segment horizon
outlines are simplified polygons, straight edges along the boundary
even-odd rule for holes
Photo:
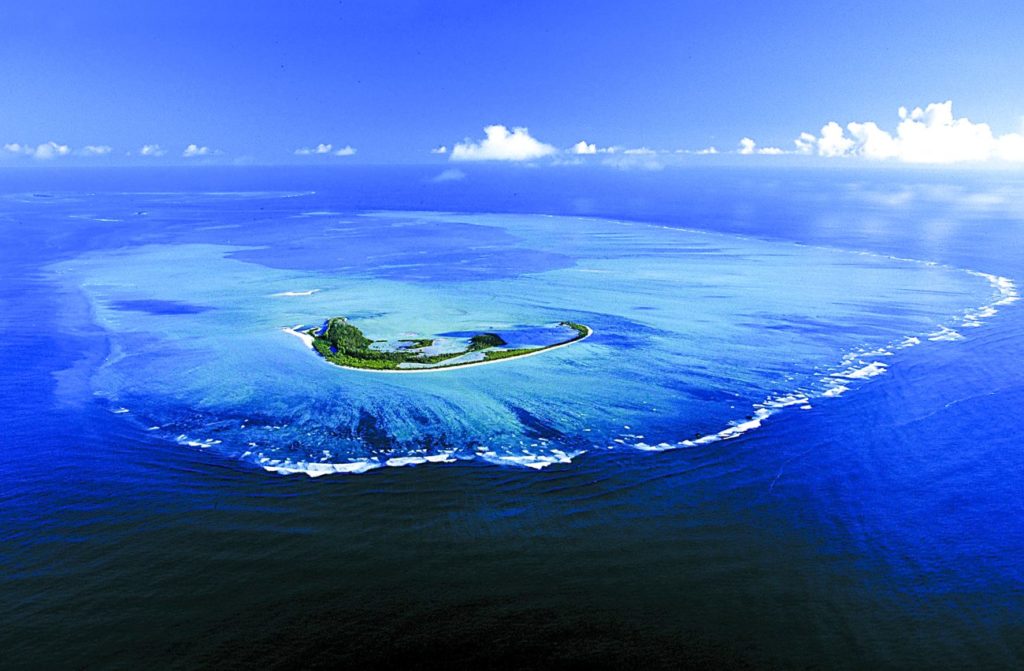
[[[0,9],[0,20],[17,27],[0,48],[0,82],[11,93],[0,108],[0,166],[35,162],[111,165],[219,163],[285,165],[523,162],[544,166],[578,163],[625,169],[657,169],[681,162],[718,160],[724,156],[831,163],[836,159],[873,166],[897,163],[1019,166],[1024,163],[1024,101],[1015,64],[1024,61],[1023,20],[1008,2],[936,10],[929,2],[885,6],[885,24],[856,2],[825,8],[808,1],[770,8],[690,3],[637,11],[609,3],[447,3],[439,8],[415,1],[391,2],[383,13],[377,3],[306,3],[294,8],[259,2],[247,12],[191,0],[157,8],[118,3],[12,2]]]

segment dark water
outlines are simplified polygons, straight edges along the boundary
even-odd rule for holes
[[[956,343],[901,351],[885,375],[810,412],[792,412],[734,440],[669,452],[612,451],[592,454],[537,472],[473,462],[312,479],[271,475],[209,453],[148,437],[76,386],[109,355],[105,332],[89,326],[88,305],[75,293],[59,294],[43,268],[87,251],[166,242],[199,225],[167,214],[154,225],[130,228],[83,220],[56,224],[29,220],[0,210],[0,404],[0,666],[8,668],[387,666],[509,666],[1015,668],[1024,662],[1024,461],[1018,427],[1024,398],[1024,317],[1017,303]],[[90,191],[316,190],[351,210],[395,209],[576,214],[625,218],[936,261],[1017,279],[1024,278],[1024,181],[1009,174],[712,170],[647,174],[580,171],[479,170],[460,183],[431,183],[429,168],[336,171],[24,172],[0,174],[2,192],[80,193],[87,210]],[[146,303],[123,308],[161,314],[202,314],[203,305]],[[557,266],[561,259],[534,258],[536,268]],[[232,243],[246,244],[244,227]]]

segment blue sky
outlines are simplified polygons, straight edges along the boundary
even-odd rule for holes
[[[484,139],[484,126],[528,127],[529,136],[562,152],[582,140],[598,149],[698,150],[712,146],[723,152],[736,151],[743,137],[789,152],[802,131],[819,136],[825,122],[875,121],[891,134],[900,120],[896,110],[953,100],[955,117],[990,124],[993,136],[1024,132],[1024,13],[1016,2],[787,3],[723,2],[355,2],[172,2],[3,0],[0,13],[6,33],[0,43],[0,138],[8,161],[30,157],[124,162],[202,160],[302,163],[320,160],[372,163],[410,163],[452,160],[453,155],[431,155],[431,148]],[[189,144],[197,145],[189,158],[181,155]],[[160,146],[142,155],[143,145]]]

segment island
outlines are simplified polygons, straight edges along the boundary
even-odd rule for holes
[[[300,327],[283,329],[303,339],[307,345],[328,362],[349,369],[379,372],[431,372],[504,361],[519,357],[529,356],[569,345],[590,336],[593,331],[585,325],[571,321],[559,322],[556,326],[543,328],[560,329],[554,342],[538,346],[511,346],[501,334],[486,331],[465,334],[443,340],[446,346],[440,350],[435,346],[441,338],[417,338],[392,341],[375,341],[367,338],[361,330],[344,317],[331,317],[319,327],[310,328]]]

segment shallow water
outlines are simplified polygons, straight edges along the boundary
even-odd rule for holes
[[[336,663],[413,664],[437,655],[472,665],[563,663],[648,665],[1017,666],[1022,661],[1021,456],[1015,420],[1023,397],[1024,326],[1013,280],[1022,277],[1020,183],[997,175],[871,174],[733,171],[549,175],[484,170],[443,188],[412,169],[337,173],[39,173],[10,176],[2,207],[2,450],[3,644],[14,667]],[[374,339],[530,327],[571,319],[595,330],[588,340],[527,359],[427,375],[382,376],[330,367],[280,328],[344,313]]]
[[[933,263],[658,226],[576,217],[410,213],[320,215],[307,212],[314,197],[282,196],[274,214],[249,227],[247,247],[182,241],[92,252],[47,268],[68,293],[81,286],[95,322],[107,332],[112,352],[88,382],[113,411],[160,437],[281,472],[360,473],[376,467],[474,459],[539,468],[593,451],[619,448],[670,449],[741,434],[785,406],[811,407],[885,371],[894,352],[927,339],[953,339],[965,324],[979,325],[1017,295],[1012,281]],[[483,368],[455,369],[426,378],[332,369],[281,329],[288,324],[314,324],[336,315],[348,316],[373,340],[505,330],[572,320],[590,325],[595,335],[573,347]],[[113,220],[132,208],[155,209],[156,202],[96,197],[90,208]],[[232,214],[218,213],[216,222],[229,225],[274,197],[232,195]],[[368,239],[387,240],[387,248],[352,265],[347,255]],[[512,273],[521,260],[558,256],[559,264]],[[225,196],[193,195],[189,207],[216,209]],[[289,230],[289,241],[258,245],[266,228]],[[445,254],[430,250],[438,229],[447,231]],[[45,203],[50,210],[63,206],[58,196]]]

